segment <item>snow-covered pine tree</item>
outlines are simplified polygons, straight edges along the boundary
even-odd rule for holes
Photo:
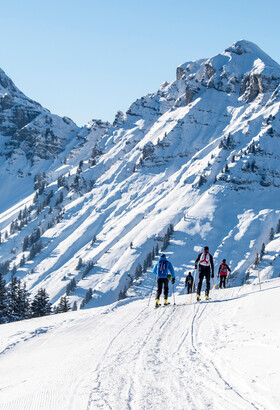
[[[279,219],[277,224],[275,233],[277,234],[280,233],[280,219]]]
[[[31,311],[32,317],[39,317],[47,315],[50,315],[52,311],[51,304],[49,301],[49,296],[44,288],[40,288],[31,303]]]
[[[141,276],[143,272],[141,264],[137,263],[139,264],[136,266],[134,277],[135,275],[135,279],[137,279]]]
[[[57,307],[57,313],[62,313],[67,312],[71,310],[71,307],[68,298],[66,296],[62,296],[60,299],[59,303]]]
[[[76,267],[76,270],[80,270],[83,265],[83,263],[82,258],[79,258],[78,263]]]
[[[75,278],[74,278],[67,284],[66,289],[66,295],[68,296],[71,292],[75,290],[76,288],[77,287]]]
[[[28,317],[28,312],[29,308],[28,297],[25,286],[22,286],[21,281],[15,277],[12,277],[9,285],[7,291],[7,316],[8,322],[16,321],[24,318]]]
[[[274,239],[274,235],[275,235],[273,227],[272,227],[269,234],[269,241],[272,241]]]
[[[85,296],[81,303],[80,308],[81,309],[91,300],[92,296],[92,288],[89,288],[88,291],[87,291]]]
[[[1,272],[0,275],[0,324],[3,323],[5,323],[7,320],[7,297],[6,282],[3,278]]]
[[[19,320],[21,320],[26,319],[31,317],[29,294],[27,291],[26,287],[26,283],[19,280],[18,295],[18,300],[17,304],[18,308],[18,312]]]
[[[43,247],[42,243],[40,240],[32,244],[30,251],[29,258],[29,260],[31,260],[38,254],[39,254]]]
[[[262,260],[263,257],[265,252],[265,245],[263,242],[262,247],[260,253],[259,260]]]
[[[156,243],[155,250],[155,255],[158,255],[159,253],[159,248],[158,243]]]

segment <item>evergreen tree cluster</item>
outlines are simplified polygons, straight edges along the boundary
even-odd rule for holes
[[[47,184],[46,183],[46,176],[45,172],[41,173],[40,173],[36,175],[35,174],[34,181],[34,190],[37,191],[40,196],[43,192]]]
[[[94,263],[91,261],[87,262],[87,263],[83,272],[82,273],[82,279],[84,279],[92,269],[94,267]]]
[[[74,277],[67,285],[66,288],[66,294],[67,296],[77,288],[76,281]]]
[[[171,237],[174,232],[174,228],[172,224],[170,224],[165,235],[163,239],[163,242],[161,247],[161,251],[163,251],[169,246],[170,240]]]
[[[87,291],[85,296],[81,303],[80,308],[80,309],[84,308],[87,303],[92,299],[92,293],[93,295],[92,288],[89,288],[88,291]]]
[[[55,202],[55,206],[57,206],[61,203],[62,203],[64,198],[63,193],[61,190],[60,193],[58,197],[57,197]]]
[[[142,275],[142,274],[146,272],[149,267],[153,265],[153,260],[159,253],[159,248],[157,243],[156,246],[152,248],[152,251],[148,253],[144,260],[143,264],[143,268],[139,262],[137,265],[134,272],[134,280],[135,280],[139,279]],[[119,292],[118,299],[119,300],[125,299],[126,297],[127,290],[132,286],[133,282],[133,277],[132,275],[128,275],[130,281],[128,285],[124,286],[124,288]]]
[[[24,209],[25,210],[20,210],[16,220],[12,221],[10,227],[10,235],[12,235],[17,231],[21,231],[25,225],[27,225],[30,220],[31,220],[30,215],[30,213],[32,209],[32,207],[31,206],[28,210],[26,206]]]
[[[224,137],[222,141],[220,142],[219,147],[220,148],[226,150],[227,150],[231,149],[235,147],[234,141],[230,133],[228,135]]]
[[[55,313],[63,313],[67,312],[71,310],[71,307],[68,298],[66,296],[62,296],[60,299],[59,303],[55,311]]]
[[[29,295],[26,289],[26,284],[16,277],[12,277],[10,284],[7,287],[6,283],[1,274],[0,275],[0,323],[5,323],[36,317],[43,316],[51,314],[51,305],[49,302],[49,297],[45,290],[46,289],[39,289],[33,300],[30,300]]]
[[[27,235],[23,240],[22,246],[22,250],[23,252],[25,251],[31,246],[37,242],[38,242],[41,236],[41,233],[40,228],[37,228],[31,235]]]

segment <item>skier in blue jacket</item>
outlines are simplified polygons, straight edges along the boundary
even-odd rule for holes
[[[172,284],[176,283],[175,282],[175,273],[172,264],[167,260],[165,254],[161,255],[159,260],[155,265],[153,269],[153,273],[157,275],[157,287],[156,302],[155,307],[159,307],[159,302],[160,296],[162,292],[162,288],[164,285],[164,305],[168,304],[167,298],[168,300],[168,287],[169,277],[172,277]],[[170,274],[167,273],[170,272]]]

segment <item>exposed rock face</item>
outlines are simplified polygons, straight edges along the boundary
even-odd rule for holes
[[[73,137],[73,133],[78,132],[79,128],[69,118],[66,122],[61,118],[52,114],[38,103],[28,98],[17,88],[9,77],[5,74],[3,70],[0,71],[0,155],[5,155],[9,158],[20,149],[25,153],[28,160],[37,157],[43,159],[49,159],[63,150],[66,142],[69,138]]]
[[[187,86],[186,89],[185,97],[186,105],[187,105],[192,102],[194,96],[194,92],[191,88]]]
[[[176,75],[176,80],[186,82],[186,104],[188,104],[194,99],[194,91],[199,84],[207,88],[212,88],[222,92],[231,93],[237,93],[244,98],[245,102],[251,102],[260,94],[273,91],[280,83],[280,66],[265,53],[254,44],[247,41],[240,41],[225,50],[225,52],[207,60],[200,60],[183,64],[177,68]]]

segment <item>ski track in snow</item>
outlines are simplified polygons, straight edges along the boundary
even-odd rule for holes
[[[63,410],[123,409],[136,410],[166,408],[174,410],[198,410],[211,409],[224,410],[277,409],[280,402],[279,394],[272,387],[277,384],[277,355],[265,370],[270,375],[276,375],[271,379],[254,367],[256,363],[241,363],[243,349],[256,349],[252,353],[264,352],[262,345],[266,343],[279,355],[280,338],[272,321],[266,330],[258,326],[254,328],[252,312],[257,315],[258,320],[266,320],[271,308],[267,303],[278,291],[278,280],[264,283],[262,291],[258,291],[255,287],[231,288],[224,291],[212,290],[213,299],[207,302],[190,303],[190,296],[176,294],[176,304],[154,309],[152,305],[147,306],[148,298],[119,303],[106,307],[2,325],[3,335],[1,346],[0,363],[2,371],[0,375],[0,410],[28,409]],[[277,312],[278,301],[273,310]]]

